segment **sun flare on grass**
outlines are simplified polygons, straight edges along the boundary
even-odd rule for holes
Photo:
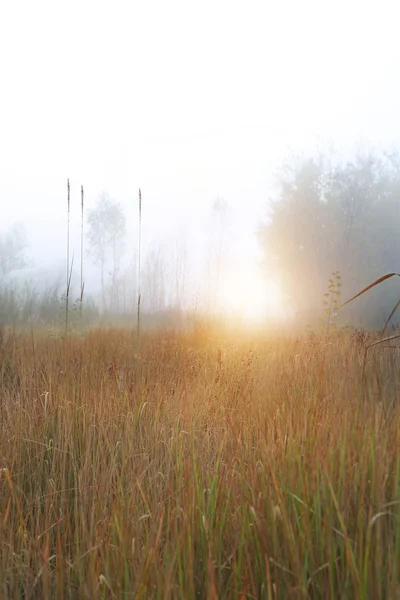
[[[281,320],[287,317],[288,313],[284,295],[278,285],[273,280],[265,280],[254,267],[253,269],[243,269],[236,273],[225,274],[221,279],[217,298],[217,302],[219,310],[228,316],[238,318],[242,320],[247,324],[261,324],[268,321]]]

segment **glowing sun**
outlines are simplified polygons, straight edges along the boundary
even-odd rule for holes
[[[285,300],[284,295],[277,284],[270,280],[264,280],[257,269],[251,269],[245,270],[243,269],[238,272],[227,274],[221,277],[217,298],[218,309],[225,314],[242,319],[247,323],[252,323],[256,324],[268,321],[282,319],[286,317]]]

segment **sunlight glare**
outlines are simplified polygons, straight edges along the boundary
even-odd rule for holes
[[[284,303],[284,296],[278,285],[271,280],[264,280],[259,272],[255,270],[248,270],[234,274],[227,275],[221,278],[221,283],[218,295],[218,307],[221,312],[226,313],[230,316],[239,318],[248,324],[259,324],[273,320],[280,320],[286,317],[286,313]]]

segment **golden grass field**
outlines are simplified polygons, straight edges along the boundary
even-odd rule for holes
[[[134,331],[98,330],[64,340],[41,333],[2,333],[0,348],[1,407],[0,434],[0,598],[114,599],[131,598],[283,599],[298,598],[400,599],[400,362],[397,350],[379,347],[369,353],[364,383],[362,379],[363,335],[353,333],[292,337],[244,334],[201,328],[188,333],[144,333],[138,353]]]

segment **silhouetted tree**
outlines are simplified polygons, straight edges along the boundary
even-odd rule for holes
[[[0,233],[0,280],[3,279],[13,271],[20,269],[26,266],[26,262],[25,251],[28,245],[27,242],[26,232],[24,226],[20,224],[16,224],[6,233]]]
[[[316,159],[305,159],[285,165],[277,179],[277,192],[269,207],[269,221],[259,229],[259,239],[265,254],[264,266],[269,277],[275,279],[294,301],[299,311],[307,318],[317,314],[322,305],[321,300],[326,289],[326,282],[331,272],[339,271],[343,279],[344,293],[350,295],[366,283],[388,271],[399,270],[398,242],[400,231],[400,163],[397,155],[358,154],[352,161],[333,167],[328,158],[321,155]],[[374,323],[381,320],[386,309],[393,300],[393,291],[386,291],[385,298],[372,295],[359,303],[356,309],[360,316],[373,314]],[[372,314],[371,306],[374,302],[374,310]]]
[[[124,244],[126,229],[125,217],[120,204],[113,201],[106,192],[103,192],[100,197],[94,209],[90,210],[88,214],[88,236],[90,247],[90,252],[93,259],[94,263],[99,265],[100,269],[103,309],[106,307],[105,288],[105,271],[107,263],[111,261],[112,268],[111,273],[111,295],[112,305],[115,305],[116,299],[117,282],[120,259]]]

